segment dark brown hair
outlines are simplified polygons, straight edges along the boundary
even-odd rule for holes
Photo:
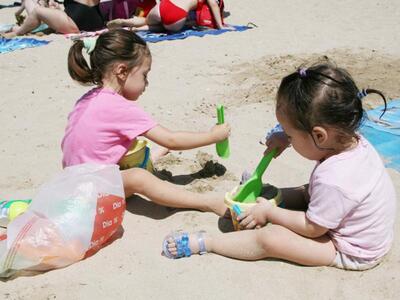
[[[360,126],[364,116],[364,112],[362,104],[362,98],[368,94],[374,93],[380,95],[384,102],[386,111],[386,99],[380,90],[371,89],[359,90],[350,74],[346,70],[337,67],[332,63],[328,61],[327,62],[316,64],[308,68],[300,68],[295,72],[287,76],[282,80],[277,93],[277,110],[285,114],[296,128],[311,133],[314,126],[328,125],[338,130],[340,139],[356,136],[356,131]]]
[[[90,67],[82,53],[84,46],[84,42],[80,40],[75,41],[71,47],[68,54],[68,70],[71,77],[78,82],[85,84],[91,84],[102,85],[102,81],[104,76],[115,62],[126,62],[129,69],[133,68],[142,64],[145,57],[151,57],[150,51],[145,41],[133,32],[121,29],[110,30],[100,35],[97,40],[94,49],[90,54]]]

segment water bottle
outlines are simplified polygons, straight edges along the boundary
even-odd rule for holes
[[[8,223],[15,219],[17,216],[25,212],[29,206],[29,205],[31,201],[30,199],[26,200],[0,200],[0,226],[5,227],[7,227]]]

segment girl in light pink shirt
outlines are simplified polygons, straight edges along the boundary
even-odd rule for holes
[[[272,206],[266,199],[258,198],[255,206],[237,216],[243,229],[255,229],[217,235],[208,235],[201,233],[189,235],[183,232],[177,232],[166,237],[163,246],[164,253],[167,257],[176,258],[196,253],[213,252],[222,255],[245,260],[254,260],[269,257],[278,258],[309,266],[334,266],[340,268],[354,270],[363,270],[375,267],[389,250],[392,244],[396,201],[394,187],[377,152],[357,131],[363,118],[362,98],[371,93],[379,94],[386,104],[385,98],[381,92],[373,89],[359,90],[350,75],[344,70],[329,63],[315,65],[307,69],[303,68],[287,76],[282,80],[277,94],[276,115],[284,131],[273,134],[267,143],[268,147],[267,152],[278,147],[280,152],[290,143],[301,156],[318,162],[311,175],[309,185],[281,190],[285,208]],[[262,228],[268,222],[272,223]]]
[[[69,116],[65,135],[62,142],[63,162],[64,167],[84,163],[117,164],[139,136],[143,136],[157,144],[172,150],[180,150],[191,149],[215,143],[226,139],[230,133],[230,128],[228,124],[216,125],[210,131],[200,132],[172,131],[158,124],[135,103],[148,85],[147,77],[151,66],[151,54],[145,42],[133,32],[121,29],[116,29],[104,33],[99,36],[92,51],[90,51],[90,67],[81,53],[85,45],[83,41],[75,41],[69,52],[68,67],[71,77],[79,82],[86,84],[93,84],[97,86],[79,99]],[[173,184],[159,179],[148,171],[142,168],[133,168],[121,171],[126,197],[138,193],[159,204],[171,207],[186,208],[192,208],[204,211],[211,211],[221,215],[226,211],[223,201],[223,196],[213,196],[189,192]]]

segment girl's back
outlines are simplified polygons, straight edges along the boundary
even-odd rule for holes
[[[133,101],[129,101],[114,91],[102,88],[95,88],[84,95],[76,104],[68,119],[68,123],[65,135],[62,142],[63,158],[63,167],[88,162],[117,164],[121,158],[128,150],[132,143],[137,137],[155,126],[156,122]]]
[[[329,234],[337,249],[346,254],[367,259],[372,259],[383,256],[390,248],[393,238],[393,229],[395,214],[395,193],[393,185],[387,172],[378,154],[368,141],[361,136],[355,148],[330,157],[321,163],[318,163],[311,176],[309,190],[311,197],[307,212],[307,216],[310,220],[330,229]]]

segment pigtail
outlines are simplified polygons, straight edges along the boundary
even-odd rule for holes
[[[81,40],[77,40],[71,47],[68,54],[68,71],[72,79],[84,84],[92,84],[96,83],[94,79],[93,73],[82,53],[84,46],[84,42]]]
[[[378,90],[374,89],[365,89],[363,90],[367,96],[367,94],[375,94],[379,95],[382,99],[384,103],[384,109],[382,113],[379,118],[380,120],[385,113],[387,109],[387,102],[386,98],[382,92]]]

